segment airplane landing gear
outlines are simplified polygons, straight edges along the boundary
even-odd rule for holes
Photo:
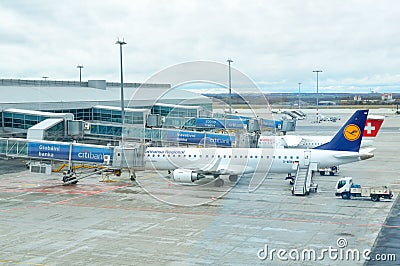
[[[71,184],[77,184],[78,182],[75,172],[71,172],[69,171],[65,173],[64,174],[62,180],[64,183]]]
[[[234,183],[237,182],[238,178],[238,175],[229,175],[229,181]]]
[[[217,179],[216,179],[214,183],[215,185],[215,187],[222,187],[224,184],[224,180],[220,178],[219,178]]]

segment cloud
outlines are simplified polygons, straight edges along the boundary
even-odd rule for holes
[[[368,90],[372,86],[390,87],[397,90],[400,49],[400,4],[396,1],[293,1],[182,1],[104,1],[64,1],[38,0],[33,5],[30,1],[18,0],[0,2],[0,33],[3,37],[0,41],[0,55],[4,63],[0,65],[0,70],[4,78],[39,78],[45,75],[53,79],[78,80],[77,64],[84,64],[83,79],[106,79],[112,81],[119,81],[119,50],[115,42],[117,37],[124,38],[127,43],[123,48],[125,81],[140,82],[161,69],[182,62],[194,60],[210,60],[224,63],[229,56],[234,60],[233,66],[248,75],[267,90],[297,90],[297,82],[302,82],[304,89],[312,91],[315,83],[314,69],[321,69],[321,86],[333,91],[346,89],[348,85],[357,90]]]

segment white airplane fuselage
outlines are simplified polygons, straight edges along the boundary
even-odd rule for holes
[[[214,173],[225,174],[238,175],[250,173],[284,173],[295,172],[294,164],[299,163],[301,167],[306,167],[313,162],[317,163],[320,168],[350,163],[367,158],[359,156],[361,155],[357,152],[305,149],[289,149],[279,148],[275,149],[261,148],[181,148],[149,147],[146,151],[145,160],[147,169],[167,170],[184,169]]]
[[[258,143],[258,148],[271,148],[275,146],[278,147],[282,147],[306,149],[311,149],[326,143],[332,140],[333,136],[305,136],[288,135],[284,136],[260,136]],[[367,137],[363,137],[360,147],[363,148],[373,146],[374,138]],[[297,137],[301,141],[297,143],[296,141]],[[293,141],[289,140],[293,139]]]

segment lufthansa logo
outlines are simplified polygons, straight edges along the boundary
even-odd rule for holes
[[[355,140],[359,139],[359,138],[361,134],[360,128],[356,125],[354,124],[350,124],[346,126],[344,130],[344,136],[347,140],[351,141],[355,141]]]

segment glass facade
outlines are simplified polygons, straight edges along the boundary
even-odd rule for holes
[[[92,110],[93,118],[92,116],[92,121],[96,121],[116,123],[121,123],[121,110],[117,110],[109,108],[105,108],[93,107]],[[147,112],[144,110],[136,110],[129,108],[128,108],[124,110],[125,116],[124,122],[125,124],[134,125],[143,125],[145,121],[145,117]]]
[[[47,116],[32,114],[28,114],[16,113],[4,111],[2,115],[3,119],[3,123],[4,127],[16,128],[21,129],[28,129],[34,125],[46,119],[50,118],[51,117]]]
[[[64,121],[62,121],[58,123],[50,128],[46,129],[44,135],[44,140],[48,140],[55,141],[62,140],[64,139],[65,129],[65,125]]]
[[[188,106],[173,105],[165,104],[155,104],[151,109],[151,113],[154,114],[158,114],[165,117],[199,117],[200,107]]]
[[[92,120],[92,108],[81,108],[79,109],[67,109],[50,111],[47,112],[64,113],[70,113],[74,115],[75,120],[81,120],[88,121]]]

